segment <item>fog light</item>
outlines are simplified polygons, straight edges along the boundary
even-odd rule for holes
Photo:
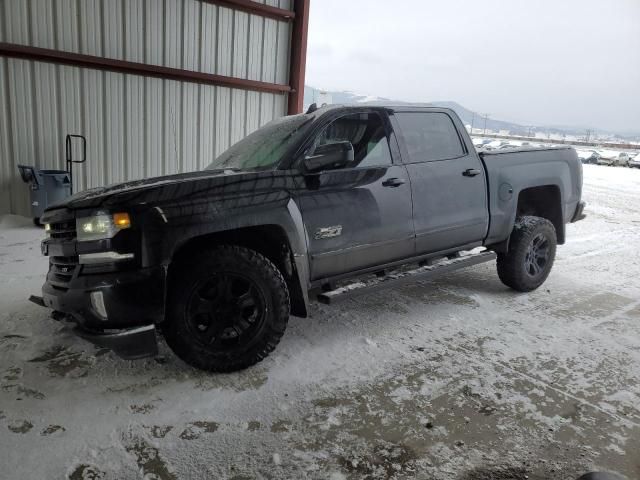
[[[107,313],[102,292],[100,291],[95,291],[90,294],[91,303],[94,310],[103,320],[107,320]]]
[[[105,252],[91,253],[79,255],[79,264],[101,264],[134,259],[134,253],[123,253],[123,254],[111,251],[107,251]]]

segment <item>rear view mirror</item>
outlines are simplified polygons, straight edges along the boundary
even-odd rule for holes
[[[343,141],[321,145],[316,147],[313,155],[305,157],[304,162],[305,169],[310,172],[316,172],[325,169],[332,169],[341,168],[354,160],[354,153],[352,144],[348,141]]]

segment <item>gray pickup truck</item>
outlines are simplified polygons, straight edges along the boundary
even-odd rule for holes
[[[31,300],[52,309],[54,319],[73,321],[78,335],[129,359],[157,354],[157,334],[161,334],[176,354],[191,365],[213,371],[232,371],[253,365],[273,351],[284,333],[290,314],[307,317],[311,292],[325,303],[496,259],[499,279],[517,291],[531,291],[545,282],[553,263],[557,245],[565,242],[565,224],[583,218],[582,167],[572,148],[502,150],[478,154],[455,112],[442,108],[395,106],[312,106],[307,113],[274,120],[230,148],[202,171],[137,181],[84,191],[48,209],[42,217],[48,236],[42,243],[42,253],[49,256],[50,267],[41,295]]]

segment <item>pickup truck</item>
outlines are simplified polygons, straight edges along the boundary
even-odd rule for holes
[[[83,191],[46,210],[41,219],[48,237],[42,242],[42,253],[49,256],[50,267],[40,297],[32,296],[34,302],[52,309],[54,319],[72,321],[79,336],[129,359],[157,354],[157,335],[162,335],[171,349],[186,362],[198,368],[220,372],[239,370],[257,363],[273,351],[286,330],[289,315],[308,317],[311,294],[326,302],[496,259],[498,276],[504,284],[522,293],[538,288],[549,275],[558,244],[565,243],[565,224],[583,218],[582,167],[573,148],[499,150],[478,154],[460,119],[450,109],[385,105],[375,106],[328,106],[317,109],[314,104],[306,113],[277,119],[247,136],[213,161],[205,170],[131,182]]]

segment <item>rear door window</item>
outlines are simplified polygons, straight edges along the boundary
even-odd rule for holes
[[[466,154],[465,150],[451,117],[445,113],[437,112],[401,112],[395,114],[401,129],[401,134],[407,149],[408,156],[407,163],[412,163],[443,160],[460,157]]]

